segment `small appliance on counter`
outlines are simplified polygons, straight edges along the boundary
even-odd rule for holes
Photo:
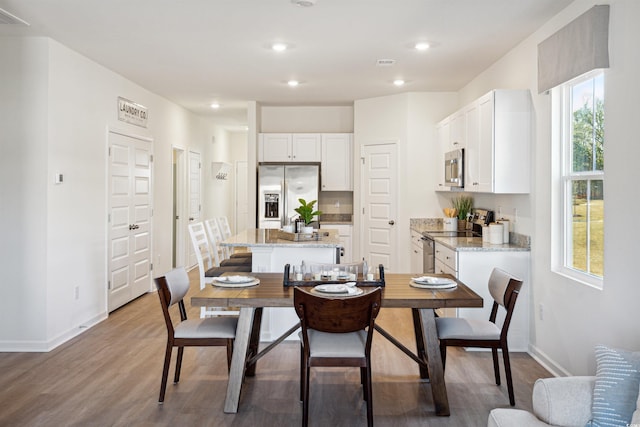
[[[473,210],[471,221],[471,230],[481,236],[483,231],[482,227],[487,226],[494,221],[495,214],[493,210],[489,210],[477,208]]]

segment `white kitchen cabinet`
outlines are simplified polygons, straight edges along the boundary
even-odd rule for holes
[[[353,139],[351,133],[336,133],[334,134],[322,134],[322,140],[321,187],[322,191],[353,191],[353,175],[352,171],[353,153]]]
[[[466,146],[467,131],[466,126],[465,114],[463,110],[455,113],[451,116],[450,128],[449,147],[448,151],[460,149],[464,149]]]
[[[424,271],[423,266],[423,247],[422,234],[417,232],[418,231],[411,230],[411,237],[410,260],[410,265],[411,273],[415,274],[419,274]]]
[[[450,135],[450,118],[447,118],[438,123],[437,128],[437,141],[434,153],[434,168],[436,175],[436,184],[435,191],[448,191],[449,187],[444,184],[444,163],[445,153],[449,151]]]
[[[259,135],[258,162],[321,162],[321,134],[311,133],[307,134],[273,133],[264,133]]]
[[[434,246],[435,256],[434,272],[437,274],[449,274],[455,277],[458,277],[457,267],[457,255],[455,251],[441,244],[436,241]],[[441,317],[456,317],[458,312],[458,308],[440,308],[435,311]]]
[[[339,239],[342,246],[341,253],[340,263],[347,263],[354,262],[352,258],[353,257],[352,246],[352,225],[344,224],[338,224],[322,223],[322,229],[333,229],[338,230]]]
[[[531,129],[531,103],[529,90],[495,90],[477,100],[477,124],[471,123],[476,130],[473,138],[468,140],[465,157],[466,173],[465,191],[478,192],[514,194],[530,193],[530,151]]]

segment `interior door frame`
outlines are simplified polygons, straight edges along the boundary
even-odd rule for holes
[[[366,245],[365,240],[366,232],[365,228],[365,223],[361,216],[365,206],[365,176],[362,166],[364,162],[365,154],[365,148],[370,147],[384,145],[393,146],[395,150],[396,159],[394,167],[395,169],[395,186],[394,191],[399,195],[399,189],[400,181],[398,177],[399,165],[400,160],[399,151],[399,144],[397,140],[386,140],[366,143],[359,146],[360,154],[360,162],[359,191],[360,195],[359,200],[359,206],[360,212],[358,212],[360,217],[359,222],[359,251],[360,257],[367,260],[370,258],[369,249]],[[394,212],[396,225],[393,229],[395,234],[395,242],[399,241],[397,233],[398,227],[398,205],[399,201],[396,198],[396,205],[394,208]],[[391,268],[398,268],[398,250],[393,252],[393,261],[395,265]]]
[[[105,192],[105,205],[107,209],[106,213],[105,230],[105,263],[104,293],[105,297],[104,301],[105,307],[105,312],[110,313],[109,289],[110,273],[111,275],[109,255],[110,233],[109,217],[111,209],[110,185],[111,173],[110,157],[109,153],[110,147],[110,134],[114,133],[120,135],[130,138],[141,140],[149,143],[151,159],[150,172],[150,182],[149,193],[151,210],[153,213],[155,201],[154,194],[154,138],[150,136],[138,134],[131,131],[116,127],[106,126],[105,133],[105,157],[106,167]],[[149,219],[149,261],[151,266],[153,266],[154,252],[153,253],[154,245],[154,229],[153,214],[152,212]],[[153,282],[153,272],[148,273],[150,278],[149,283],[148,292],[156,291]]]
[[[185,221],[187,217],[187,175],[186,160],[187,152],[185,148],[177,145],[172,145],[172,166],[175,165],[172,169],[173,176],[172,183],[174,187],[172,192],[175,211],[171,214],[175,216],[172,220],[173,230],[173,251],[172,256],[173,268],[185,265],[185,260],[188,259],[188,239],[187,226]]]

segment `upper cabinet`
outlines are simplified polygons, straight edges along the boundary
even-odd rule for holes
[[[353,149],[352,134],[348,133],[338,133],[334,134],[322,134],[322,152],[321,175],[321,187],[322,191],[353,191],[353,178],[352,169]]]
[[[312,133],[308,134],[272,133],[259,134],[258,162],[321,162],[321,134]]]
[[[514,194],[530,192],[530,172],[531,110],[531,102],[529,90],[495,90],[477,100],[478,119],[476,136],[478,136],[476,153],[470,153],[470,159],[465,190],[469,191]]]
[[[451,148],[464,148],[464,170],[465,176],[464,191],[491,193],[518,194],[530,192],[530,152],[531,130],[531,102],[529,90],[494,90],[438,123],[438,138],[446,134],[448,128],[449,137],[447,147],[452,147],[453,138],[459,140],[461,146]],[[444,156],[439,154],[435,167],[443,176],[442,165]],[[442,185],[443,177],[439,177],[436,182],[438,190],[449,189]],[[457,118],[458,124],[453,124]]]
[[[445,153],[450,150],[450,118],[446,118],[437,124],[437,146],[434,154],[435,162],[434,168],[436,172],[436,191],[444,191],[449,189],[449,187],[445,185],[444,180],[445,175],[444,164]]]

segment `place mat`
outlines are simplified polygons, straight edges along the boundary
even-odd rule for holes
[[[250,276],[222,276],[218,277],[215,277],[212,283],[213,286],[230,288],[249,287],[257,285],[260,283],[260,280]]]

